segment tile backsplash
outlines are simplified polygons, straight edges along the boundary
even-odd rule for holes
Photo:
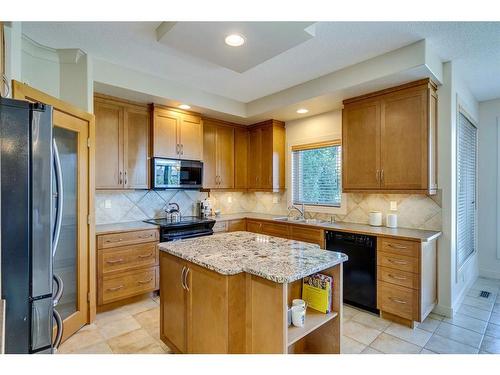
[[[175,202],[179,204],[183,216],[197,215],[197,202],[206,198],[208,193],[189,190],[174,190],[156,191],[152,190],[118,191],[98,191],[96,193],[96,224],[104,224],[131,221],[135,221],[161,217],[165,215],[164,210],[169,202]],[[398,227],[437,230],[441,230],[441,205],[439,192],[436,196],[393,194],[346,194],[347,210],[345,215],[333,215],[337,221],[367,224],[369,212],[374,210],[381,211],[384,217],[389,211],[390,201],[397,201]],[[255,212],[282,215],[287,215],[287,193],[272,193],[214,192],[210,194],[214,208],[220,209],[223,214],[246,212]],[[332,215],[307,211],[307,216],[329,220]]]

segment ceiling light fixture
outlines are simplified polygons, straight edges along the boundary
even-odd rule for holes
[[[226,44],[232,47],[238,47],[244,44],[245,43],[245,39],[242,35],[238,34],[231,34],[227,36],[226,35],[225,42]]]
[[[188,110],[192,107],[186,104],[182,104],[178,106],[179,108],[184,110]]]
[[[302,109],[298,109],[296,112],[299,114],[304,114],[309,112],[309,110],[304,108],[300,108]]]

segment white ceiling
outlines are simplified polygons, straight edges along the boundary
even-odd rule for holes
[[[280,22],[278,26],[276,22],[165,22],[157,29],[158,38],[159,42],[202,60],[210,61],[217,65],[242,73],[300,44],[314,36],[305,29],[313,22]],[[234,47],[226,45],[224,39],[231,34],[237,34],[243,36],[245,40],[244,46]],[[168,32],[158,33],[164,27],[168,28]]]
[[[246,103],[401,47],[422,39],[426,40],[443,61],[453,60],[455,67],[478,101],[482,101],[500,97],[500,22],[323,22],[315,23],[315,37],[285,51],[242,73],[237,72],[163,44],[157,41],[155,30],[161,22],[113,22],[91,23],[23,22],[23,32],[39,43],[54,48],[79,48],[101,59],[198,88],[202,90]],[[221,42],[207,37],[203,41],[209,46]]]

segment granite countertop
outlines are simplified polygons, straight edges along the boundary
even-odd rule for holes
[[[347,256],[343,253],[321,250],[318,245],[246,232],[216,233],[215,235],[171,242],[159,243],[158,248],[163,251],[224,275],[233,275],[243,272],[249,273],[278,283],[288,283],[347,261]]]
[[[153,224],[142,222],[144,221],[133,221],[131,222],[127,222],[111,224],[106,224],[96,225],[96,235],[108,234],[142,230],[153,229],[158,228],[158,226]]]
[[[241,219],[245,218],[250,219],[267,220],[280,223],[288,223],[298,225],[310,226],[330,230],[380,236],[399,239],[416,240],[422,242],[430,241],[438,238],[442,233],[437,231],[403,228],[376,227],[365,224],[361,224],[342,222],[309,222],[287,221],[274,220],[280,217],[284,217],[284,215],[276,215],[256,213],[239,213],[237,214],[228,214],[212,217],[217,221],[225,221]]]
[[[4,339],[5,321],[5,300],[0,299],[0,354],[4,354]]]

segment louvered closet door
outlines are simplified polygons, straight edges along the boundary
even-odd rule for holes
[[[463,265],[475,251],[476,247],[476,187],[477,165],[477,129],[466,116],[460,113],[459,117],[457,133],[457,269]]]

